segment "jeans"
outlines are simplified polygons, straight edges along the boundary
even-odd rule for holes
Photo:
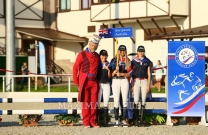
[[[28,78],[26,77],[22,77],[22,79],[20,84],[21,88],[23,84],[25,81],[27,83],[28,82]]]

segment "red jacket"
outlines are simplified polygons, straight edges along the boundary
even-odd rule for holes
[[[80,53],[79,53],[73,67],[73,79],[74,83],[78,85],[79,90],[78,97],[78,101],[82,101],[81,97],[84,83],[88,74],[93,74],[97,75],[97,71],[99,62],[99,57],[97,53],[95,51],[94,55],[90,52],[89,52],[88,48]]]

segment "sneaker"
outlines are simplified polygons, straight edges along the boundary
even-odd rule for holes
[[[122,123],[122,127],[128,127],[127,123]]]
[[[161,90],[158,90],[159,93]]]
[[[119,124],[117,123],[115,123],[114,127],[119,127]]]

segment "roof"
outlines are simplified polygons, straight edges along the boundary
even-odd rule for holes
[[[80,37],[79,36],[67,33],[56,30],[51,29],[37,28],[28,28],[16,27],[16,31],[19,33],[29,36],[31,36],[31,38],[37,38],[46,40],[55,41],[60,41],[77,42],[86,42],[86,43],[88,42],[88,38]]]
[[[189,39],[197,38],[208,37],[208,25],[204,25],[206,26],[202,26],[189,29],[182,30],[178,30],[170,32],[157,34],[149,36],[148,39],[178,39],[191,38]]]

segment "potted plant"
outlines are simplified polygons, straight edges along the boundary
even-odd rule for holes
[[[23,115],[19,115],[18,120],[19,120],[19,124],[22,124],[24,126],[38,126],[38,121],[42,120],[42,118],[43,120],[42,115],[33,114],[31,115],[32,114],[27,115],[29,114],[25,114]]]
[[[56,122],[59,122],[59,125],[62,126],[72,126],[77,123],[80,119],[80,115],[78,114],[58,114],[60,115],[55,115],[54,118]]]
[[[149,125],[153,125],[164,124],[166,121],[166,115],[158,114],[146,114],[144,115],[144,119],[143,123]]]
[[[164,124],[166,121],[167,115],[165,114],[145,114],[143,120],[143,124],[146,125],[157,125]],[[133,124],[134,120],[130,121],[127,121],[127,122],[131,127]],[[138,121],[140,122],[140,114],[139,117]]]
[[[186,117],[186,123],[190,125],[194,124],[192,125],[198,125],[198,124],[201,119],[201,117]]]

